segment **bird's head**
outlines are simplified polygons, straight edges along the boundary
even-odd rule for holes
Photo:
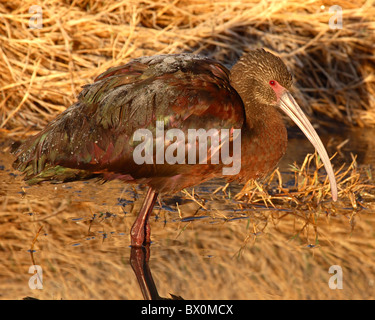
[[[257,49],[244,54],[231,70],[231,79],[241,96],[243,100],[251,99],[261,105],[271,105],[275,106],[280,103],[280,99],[283,93],[290,90],[293,81],[291,74],[281,59],[273,54],[262,49]]]
[[[331,185],[332,199],[337,200],[337,189],[335,177],[328,155],[319,137],[311,124],[289,91],[292,85],[292,77],[286,66],[280,58],[262,49],[257,49],[243,55],[237,63],[233,67],[231,71],[231,84],[237,91],[243,100],[245,107],[245,112],[253,114],[265,112],[265,108],[274,107],[278,107],[283,111],[296,123],[313,145],[319,154],[326,169]]]

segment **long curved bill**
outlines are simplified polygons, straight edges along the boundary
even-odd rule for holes
[[[309,121],[303,112],[290,93],[287,91],[282,94],[280,98],[280,102],[279,106],[298,126],[303,132],[316,149],[321,158],[329,178],[331,188],[332,198],[335,202],[337,199],[337,186],[335,176],[331,164],[329,157],[319,137]]]

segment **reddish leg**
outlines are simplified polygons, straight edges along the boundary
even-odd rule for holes
[[[151,233],[151,229],[149,223],[149,218],[152,211],[158,195],[156,191],[150,188],[148,190],[140,211],[131,229],[131,246],[137,247],[141,247],[143,245],[149,244],[151,241],[150,237]]]

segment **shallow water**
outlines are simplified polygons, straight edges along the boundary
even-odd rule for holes
[[[296,214],[289,220],[279,220],[281,215],[288,215],[290,210],[268,208],[263,205],[246,207],[232,197],[242,189],[241,185],[231,184],[225,192],[213,192],[226,183],[215,179],[194,188],[195,201],[181,192],[174,195],[164,195],[155,207],[151,221],[153,243],[148,252],[130,250],[129,231],[142,202],[146,189],[141,186],[128,186],[118,181],[101,184],[91,181],[53,185],[26,187],[18,173],[11,169],[12,158],[9,154],[9,143],[4,136],[0,143],[0,205],[1,211],[0,248],[5,262],[0,270],[1,298],[21,299],[28,296],[44,299],[142,299],[144,295],[171,297],[170,293],[185,299],[334,298],[374,298],[374,267],[371,262],[360,271],[351,271],[349,258],[353,253],[353,260],[362,240],[371,249],[362,251],[365,256],[371,256],[374,242],[372,210],[365,211],[357,222],[357,229],[351,229],[350,218],[352,211],[348,211],[347,217],[331,215],[330,220],[341,220],[333,227],[324,215],[318,242],[314,228],[303,228],[303,212],[300,219]],[[357,161],[359,166],[375,165],[375,130],[365,129],[320,136],[331,155],[339,144],[348,139],[334,160],[335,166],[351,162],[351,152],[358,155]],[[313,148],[303,135],[294,133],[290,139],[287,153],[279,164],[286,181],[292,176],[288,166],[294,162],[301,164],[307,153],[313,153]],[[328,285],[330,265],[343,265],[353,283],[346,283],[346,290],[331,290]],[[29,267],[35,264],[43,269],[43,289],[31,289]],[[150,268],[149,278],[136,279],[140,268]],[[148,265],[143,264],[147,254],[151,257]],[[144,281],[142,293],[138,280]]]

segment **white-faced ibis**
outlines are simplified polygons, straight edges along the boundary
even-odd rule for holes
[[[245,54],[230,71],[219,63],[207,58],[190,54],[160,55],[135,59],[123,66],[111,68],[96,78],[93,84],[84,86],[76,102],[43,129],[18,148],[14,167],[25,173],[25,179],[30,185],[44,181],[63,182],[98,177],[104,180],[120,179],[128,183],[141,183],[149,186],[145,200],[131,231],[131,246],[140,246],[150,243],[149,217],[159,192],[172,193],[215,177],[222,177],[230,181],[237,180],[242,182],[263,177],[273,169],[285,152],[287,144],[287,132],[277,108],[284,111],[300,128],[315,147],[320,155],[329,177],[333,201],[337,199],[337,190],[335,178],[329,158],[319,137],[289,91],[292,84],[292,76],[280,58],[262,49],[258,49]],[[157,120],[164,122],[164,129],[178,128],[187,135],[188,129],[241,129],[241,169],[236,175],[226,176],[222,173],[223,164],[153,163],[140,165],[134,162],[133,152],[140,142],[133,139],[136,130],[143,127],[155,133]],[[153,148],[155,157],[156,143],[154,139]]]

